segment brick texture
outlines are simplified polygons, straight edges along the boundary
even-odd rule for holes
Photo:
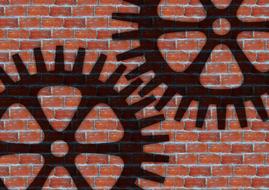
[[[145,146],[143,151],[170,155],[170,162],[165,164],[144,163],[143,168],[157,174],[165,176],[165,183],[161,184],[140,178],[137,182],[142,188],[155,190],[204,189],[269,189],[269,142],[268,123],[262,121],[250,101],[245,103],[249,127],[241,129],[233,106],[229,106],[227,112],[226,131],[219,131],[217,127],[216,108],[212,105],[207,113],[205,124],[202,129],[195,128],[195,124],[197,112],[197,102],[193,101],[181,122],[174,121],[174,116],[181,99],[181,95],[176,95],[160,113],[151,104],[136,115],[141,118],[164,112],[166,120],[161,123],[153,125],[143,130],[143,134],[169,134],[170,142]],[[0,0],[0,66],[16,81],[20,80],[11,56],[16,53],[20,54],[31,74],[36,72],[32,48],[41,47],[49,70],[54,68],[54,52],[56,45],[63,45],[65,49],[66,69],[70,70],[74,61],[74,55],[79,47],[84,47],[87,51],[83,72],[88,74],[100,53],[104,53],[109,56],[101,75],[101,80],[106,80],[120,63],[116,58],[117,54],[139,46],[139,41],[116,41],[111,38],[113,33],[138,29],[135,23],[112,20],[112,13],[117,12],[139,13],[139,8],[122,0]],[[207,40],[203,33],[195,32],[178,33],[163,34],[157,41],[162,54],[172,69],[179,72],[185,70],[195,58]],[[54,129],[61,131],[67,126],[75,111],[81,99],[80,93],[77,89],[66,86],[54,86],[40,90],[39,99],[45,113]],[[219,89],[240,86],[244,80],[240,69],[230,51],[225,45],[219,44],[213,51],[200,78],[202,84],[207,87]],[[112,110],[106,105],[98,105],[87,115],[76,134],[76,140],[82,143],[105,142],[115,142],[121,139],[124,131]],[[9,142],[28,143],[37,143],[43,140],[43,134],[38,124],[24,106],[16,104],[7,109],[0,122],[0,140]],[[122,171],[123,163],[119,157],[107,155],[82,154],[76,158],[76,165],[91,186],[95,189],[105,190],[111,188]],[[0,177],[9,189],[25,189],[30,184],[41,168],[44,162],[42,156],[30,154],[0,156]],[[238,38],[238,42],[247,56],[259,71],[264,72],[269,71],[269,33],[261,32],[242,32]],[[171,20],[177,20],[195,22],[202,20],[206,13],[199,0],[161,0],[157,11],[161,17]],[[269,19],[269,0],[244,0],[237,14],[242,21],[263,21]],[[75,185],[65,168],[57,167],[51,173],[45,184],[43,189],[76,189]],[[144,57],[138,57],[125,62],[127,69],[126,73],[144,62]],[[215,31],[220,33],[229,30],[229,24],[224,19],[214,22]],[[212,0],[218,8],[225,8],[232,0]],[[152,92],[158,99],[163,93],[166,85],[161,85]],[[118,83],[116,88],[121,89],[129,83],[123,76]],[[153,73],[147,73],[140,77],[146,84],[152,77]],[[130,104],[142,98],[136,92],[128,100]],[[263,98],[265,106],[269,108],[269,99],[266,93]],[[59,146],[51,150],[56,152],[63,151],[67,147]],[[0,90],[5,90],[3,84]]]

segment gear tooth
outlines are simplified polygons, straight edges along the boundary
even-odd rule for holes
[[[226,121],[226,106],[228,105],[217,105],[217,113],[218,125],[218,129],[223,130],[225,129]]]
[[[135,190],[144,190],[143,188],[139,187],[136,183],[137,178],[139,177],[136,172],[138,170],[138,171],[142,170],[140,168],[142,167],[138,166],[139,167],[138,169],[134,166],[129,166],[125,168],[127,169],[125,170],[124,170],[116,183],[112,189],[119,190],[128,190],[126,189]]]
[[[125,32],[113,34],[112,37],[113,40],[136,40],[141,39],[140,32],[136,30],[134,31]]]
[[[14,63],[17,69],[18,73],[22,79],[24,76],[28,76],[29,74],[29,73],[23,61],[19,55],[20,54],[16,54],[12,56]]]
[[[132,49],[128,51],[117,55],[117,59],[118,61],[122,61],[137,57],[143,56],[144,54],[144,52],[140,49],[142,48],[138,47],[133,49]]]
[[[43,55],[42,54],[41,48],[34,48],[34,55],[36,64],[37,72],[42,73],[40,72],[45,72],[47,70],[46,67]]]
[[[56,47],[55,60],[55,72],[63,72],[65,69],[65,65],[64,61],[65,63],[64,56],[64,47],[62,46],[58,46]]]
[[[123,21],[130,22],[137,22],[137,23],[141,21],[141,18],[139,14],[133,13],[113,13],[112,15],[112,19]]]
[[[130,84],[122,90],[121,90],[120,94],[125,97],[128,97],[144,82],[139,78],[135,80]]]
[[[157,99],[153,96],[148,96],[150,97],[147,97],[133,104],[132,106],[135,112],[137,112],[141,110],[156,100]]]
[[[90,75],[92,75],[94,78],[99,79],[100,75],[101,72],[104,66],[107,56],[103,54],[101,54],[96,63],[92,69]]]
[[[1,178],[0,180],[0,189],[4,190],[8,190],[8,188],[7,188]]]
[[[3,69],[4,68],[0,67],[0,77],[1,81],[5,84],[4,85],[8,84],[12,84],[13,82],[11,78],[9,76]]]
[[[142,129],[144,128],[160,122],[164,120],[165,120],[164,116],[165,115],[162,114],[158,115],[146,118],[141,119],[137,122],[139,122],[139,128]]]
[[[147,145],[150,144],[154,144],[161,143],[169,141],[169,135],[156,135],[152,136],[143,136],[143,138],[141,139],[143,143],[143,144]]]
[[[165,163],[169,162],[169,156],[165,155],[157,154],[145,153],[144,157],[143,158],[143,162],[160,162]]]
[[[117,71],[114,71],[106,82],[107,84],[111,84],[115,85],[122,76],[125,70],[126,70],[126,66],[125,65],[121,65],[115,70]]]
[[[208,110],[208,104],[204,102],[199,102],[198,113],[197,112],[196,127],[198,128],[202,128],[204,124],[206,118],[206,114]]]
[[[159,86],[162,82],[156,78],[152,79],[147,85],[146,83],[146,86],[142,88],[142,89],[139,93],[139,95],[143,97],[144,96]]]
[[[156,105],[155,108],[159,111],[161,111],[162,110],[164,106],[166,106],[168,102],[172,99],[172,97],[176,94],[173,89],[170,88],[166,89],[166,90],[163,95],[159,101]]]
[[[145,170],[140,171],[142,172],[140,176],[138,176],[144,179],[160,183],[164,183],[165,178],[164,177],[152,172]]]
[[[85,50],[86,52],[85,48],[79,48],[75,61],[73,69],[74,72],[81,73],[83,72],[83,67],[86,53]]]
[[[268,114],[266,110],[263,102],[261,98],[257,98],[251,101],[253,102],[255,108],[256,108],[257,111],[259,115],[264,122],[268,120],[269,119]]]
[[[246,111],[244,105],[244,103],[243,102],[239,102],[239,103],[234,104],[238,118],[241,128],[244,128],[248,126],[248,125],[246,117]]]
[[[139,76],[151,70],[150,68],[143,64],[143,65],[137,67],[126,75],[126,77],[129,81],[130,80]]]
[[[143,2],[143,0],[122,0],[128,3],[133,4],[137,6],[141,5]]]
[[[183,117],[185,113],[188,109],[191,103],[191,100],[187,98],[183,97],[178,107],[178,109],[175,116],[175,120],[177,121],[181,121],[181,120]]]

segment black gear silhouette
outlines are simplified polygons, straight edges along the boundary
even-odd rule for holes
[[[135,113],[148,105],[154,101],[154,97],[147,97],[140,101],[131,105],[126,102],[126,98],[134,92],[142,82],[140,79],[135,80],[128,86],[119,92],[114,90],[114,86],[122,75],[126,68],[121,64],[105,83],[98,79],[107,57],[102,54],[93,68],[90,74],[83,74],[82,70],[84,62],[85,53],[85,49],[80,48],[76,57],[75,63],[72,71],[65,71],[64,66],[64,54],[62,46],[57,46],[55,60],[55,71],[47,71],[40,47],[33,50],[36,62],[37,73],[33,75],[29,74],[22,60],[18,54],[14,55],[13,59],[20,76],[20,81],[14,83],[5,72],[1,68],[0,73],[0,79],[5,83],[5,89],[0,95],[1,108],[0,113],[0,117],[9,106],[15,103],[19,103],[25,106],[37,121],[44,133],[44,140],[38,144],[29,144],[11,143],[0,141],[0,156],[12,154],[29,153],[34,153],[42,155],[45,161],[43,167],[27,189],[41,189],[52,169],[57,166],[64,166],[70,174],[78,190],[79,189],[92,189],[82,175],[75,165],[75,157],[81,153],[87,153],[106,154],[118,156],[123,160],[124,164],[122,172],[118,180],[112,189],[143,189],[135,184],[137,178],[143,178],[159,182],[164,182],[164,177],[142,169],[141,162],[169,162],[168,156],[143,152],[143,146],[145,145],[163,142],[169,140],[168,135],[145,136],[140,132],[143,128],[163,120],[164,116],[162,114],[147,118],[137,119]],[[79,89],[82,95],[82,99],[74,116],[68,126],[64,131],[60,132],[53,129],[42,110],[41,106],[38,100],[38,93],[42,88],[57,85],[67,85]],[[94,106],[100,103],[107,104],[115,113],[123,127],[124,131],[124,135],[122,139],[117,142],[94,144],[81,144],[75,140],[75,133],[81,123]],[[65,141],[69,147],[69,152],[63,157],[56,157],[51,152],[51,147],[52,143],[59,140]],[[7,189],[7,188],[0,179],[0,189]]]
[[[261,99],[261,95],[266,93],[268,90],[269,72],[259,72],[252,64],[241,49],[236,40],[239,33],[246,31],[250,31],[269,32],[269,22],[243,22],[237,18],[237,11],[244,0],[232,0],[229,6],[224,9],[217,9],[211,0],[200,0],[207,13],[206,18],[199,22],[185,22],[168,20],[161,18],[158,14],[158,6],[161,0],[150,0],[146,1],[140,0],[123,0],[126,2],[136,5],[140,8],[140,14],[122,13],[114,13],[113,18],[119,20],[133,22],[137,23],[139,30],[114,34],[113,37],[116,40],[140,40],[140,46],[127,52],[119,54],[117,58],[121,61],[138,56],[145,56],[145,63],[138,67],[127,75],[127,78],[131,79],[150,71],[155,71],[155,77],[140,91],[141,95],[146,94],[162,83],[166,84],[168,88],[156,106],[157,110],[161,110],[176,93],[182,94],[182,99],[176,114],[175,119],[180,121],[188,108],[192,100],[198,101],[199,105],[196,123],[196,126],[202,128],[209,105],[215,104],[217,108],[218,126],[219,129],[225,129],[226,113],[226,108],[228,104],[234,105],[236,110],[241,127],[247,127],[246,110],[245,112],[244,101],[251,101],[256,108],[259,115],[263,121],[268,120],[268,115]],[[183,72],[176,72],[171,69],[161,54],[157,44],[158,38],[163,34],[175,32],[187,32],[189,31],[198,31],[203,33],[207,36],[207,41],[202,50],[189,67]],[[205,87],[201,84],[199,79],[207,60],[214,48],[217,44],[226,44],[232,51],[232,53],[238,63],[244,78],[243,84],[237,88],[227,89],[210,89]],[[215,33],[212,27],[215,19],[225,18],[231,23],[231,29],[226,35],[219,35]]]

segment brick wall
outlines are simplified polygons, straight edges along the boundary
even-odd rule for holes
[[[248,121],[248,128],[241,129],[233,105],[228,106],[226,120],[226,130],[222,131],[218,130],[216,108],[213,104],[209,108],[203,128],[199,129],[195,127],[198,102],[193,101],[180,122],[173,120],[181,98],[180,94],[176,94],[168,104],[160,111],[155,110],[154,102],[137,113],[137,118],[143,118],[162,113],[166,116],[164,121],[143,129],[143,134],[168,134],[171,141],[160,144],[148,145],[143,148],[145,152],[170,155],[169,163],[143,163],[143,168],[154,173],[164,176],[165,180],[163,184],[141,178],[137,179],[137,184],[144,189],[160,189],[164,190],[181,189],[269,189],[269,153],[269,136],[267,131],[269,124],[262,121],[251,101],[245,102]],[[37,70],[32,48],[41,47],[48,71],[54,69],[55,48],[58,44],[64,46],[65,52],[65,70],[72,70],[78,48],[86,48],[85,64],[83,69],[83,73],[89,73],[100,54],[104,53],[108,56],[100,77],[101,81],[106,81],[112,72],[123,62],[127,67],[125,74],[144,63],[145,57],[139,56],[122,62],[117,60],[117,55],[140,46],[139,40],[130,40],[118,41],[112,39],[112,34],[127,31],[136,30],[138,26],[135,22],[128,22],[112,19],[112,13],[139,13],[139,7],[122,0],[0,0],[0,59],[1,67],[16,81],[21,80],[12,59],[12,55],[19,53],[30,73],[35,74]],[[158,45],[161,53],[172,69],[177,72],[183,72],[192,62],[206,43],[206,36],[200,32],[175,32],[162,35],[158,40]],[[234,88],[240,86],[244,80],[243,75],[228,46],[221,44],[214,48],[200,77],[201,84],[207,88],[220,89]],[[65,129],[73,116],[81,99],[81,94],[78,89],[68,86],[53,86],[43,89],[38,93],[40,103],[50,123],[57,132]],[[78,142],[87,143],[117,142],[122,138],[124,131],[116,115],[108,105],[100,104],[95,107],[82,122],[75,136]],[[3,114],[0,125],[0,141],[23,143],[38,143],[43,140],[44,135],[40,127],[26,107],[21,104],[13,104]],[[110,189],[115,183],[123,168],[123,162],[119,157],[99,154],[81,154],[76,159],[76,165],[89,184],[95,189]],[[14,154],[0,157],[0,176],[6,186],[11,189],[24,189],[31,183],[42,167],[44,160],[41,155],[31,154]],[[269,72],[268,62],[269,33],[261,32],[242,32],[238,37],[238,43],[248,58],[259,72]],[[160,17],[173,21],[198,22],[205,18],[206,12],[198,0],[161,0],[157,9]],[[269,0],[244,0],[236,15],[245,22],[264,21],[269,20]],[[44,189],[76,189],[76,185],[65,168],[57,166],[50,174],[44,185]],[[216,31],[229,30],[229,24],[223,20],[219,20],[214,26]],[[159,98],[163,95],[166,85],[162,84],[150,93]],[[116,85],[118,91],[131,83],[123,75]],[[136,90],[128,99],[129,105],[142,99]],[[140,77],[146,85],[154,75],[154,72],[147,72]],[[212,0],[219,9],[224,7],[232,0]],[[51,151],[60,153],[66,151],[66,146],[55,146]],[[265,107],[269,106],[269,97],[265,93],[262,97]],[[2,85],[1,89],[3,93],[6,87]]]

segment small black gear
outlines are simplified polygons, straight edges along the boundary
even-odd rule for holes
[[[209,105],[213,104],[217,106],[218,129],[225,129],[226,113],[226,108],[228,104],[234,105],[236,110],[241,127],[247,127],[246,113],[244,103],[246,101],[251,101],[256,108],[259,115],[263,121],[268,121],[268,115],[262,101],[261,96],[268,92],[269,72],[259,72],[249,60],[240,47],[237,42],[237,37],[241,32],[250,31],[269,32],[269,22],[244,22],[238,19],[237,12],[243,0],[232,0],[230,4],[227,8],[221,9],[216,8],[211,0],[199,0],[208,14],[204,20],[197,22],[185,22],[168,20],[161,18],[158,14],[158,6],[161,0],[124,0],[124,1],[138,6],[140,9],[140,14],[128,13],[114,13],[113,18],[119,20],[133,22],[138,24],[138,30],[122,33],[114,34],[113,38],[116,40],[140,40],[140,46],[127,52],[118,55],[118,60],[121,61],[138,56],[145,56],[145,63],[138,67],[127,75],[127,78],[131,79],[150,71],[155,71],[155,77],[141,90],[141,95],[146,94],[162,83],[166,84],[168,88],[156,106],[157,110],[161,110],[176,93],[182,94],[182,99],[176,114],[175,119],[180,121],[188,108],[192,100],[198,101],[199,105],[196,123],[196,126],[202,128]],[[203,48],[189,67],[183,72],[176,72],[171,69],[166,61],[162,56],[157,44],[158,39],[162,34],[177,32],[187,32],[190,31],[198,31],[203,33],[207,36],[207,41]],[[240,68],[244,78],[242,85],[236,88],[226,89],[210,89],[203,86],[200,81],[200,76],[209,57],[214,48],[218,44],[228,45]],[[212,26],[215,20],[223,18],[227,19],[231,25],[231,29],[227,34],[221,35],[215,33]]]
[[[113,89],[115,85],[125,70],[125,66],[120,65],[105,83],[98,79],[107,57],[102,54],[93,68],[90,74],[83,74],[82,71],[85,55],[85,49],[80,48],[76,57],[75,63],[72,71],[65,71],[64,66],[64,54],[62,45],[56,48],[55,65],[55,71],[47,71],[40,47],[33,50],[37,69],[37,74],[30,75],[22,60],[18,54],[14,55],[13,59],[21,79],[17,82],[12,81],[6,73],[1,68],[0,73],[0,79],[5,83],[5,89],[0,95],[1,108],[0,113],[1,117],[9,106],[15,103],[20,103],[26,107],[38,123],[44,132],[44,140],[38,144],[28,144],[12,143],[0,141],[0,156],[12,154],[28,153],[41,154],[44,158],[44,165],[36,177],[27,189],[41,189],[52,169],[57,166],[64,166],[70,174],[78,190],[79,189],[92,189],[75,165],[75,160],[76,156],[82,153],[87,153],[106,154],[118,156],[123,160],[124,164],[122,172],[118,180],[112,189],[143,189],[136,184],[136,180],[139,178],[149,179],[160,183],[164,182],[164,177],[142,169],[142,162],[169,162],[168,156],[143,152],[143,146],[145,145],[163,142],[169,140],[168,135],[164,135],[148,136],[142,135],[141,130],[146,127],[164,120],[163,114],[147,118],[137,119],[135,113],[142,109],[154,101],[155,97],[147,97],[140,101],[131,105],[126,102],[126,98],[134,92],[142,82],[140,79],[135,80],[128,86],[119,92]],[[46,117],[38,100],[38,93],[42,88],[52,86],[58,86],[65,85],[79,89],[82,95],[81,101],[75,114],[68,126],[64,131],[60,132],[53,129]],[[75,137],[75,133],[83,120],[91,110],[92,108],[101,103],[107,104],[115,113],[124,129],[124,134],[122,139],[117,142],[94,144],[82,144],[76,141]],[[56,157],[51,152],[51,147],[52,143],[59,140],[67,142],[70,151],[63,157]],[[0,189],[8,189],[1,180],[0,179]]]

